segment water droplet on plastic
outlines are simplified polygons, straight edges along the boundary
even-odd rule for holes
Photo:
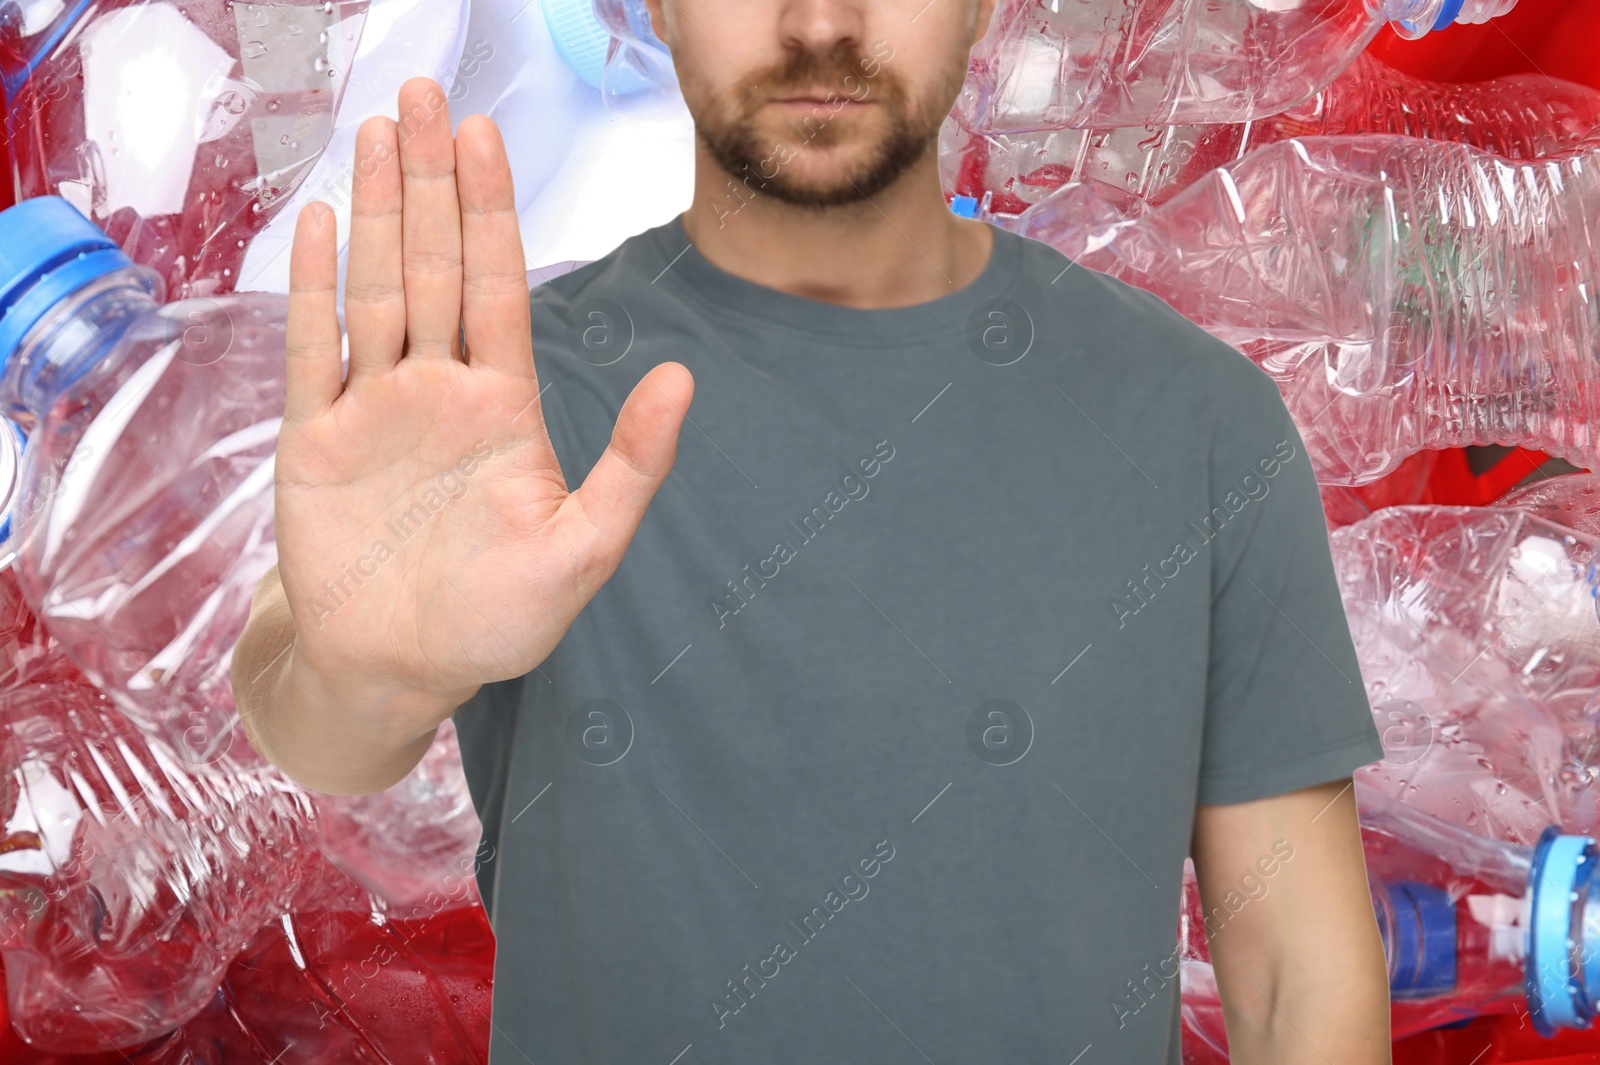
[[[273,100],[268,102],[267,109],[270,112],[274,112],[278,111],[280,106],[278,100]]]
[[[251,59],[255,59],[260,58],[267,54],[267,46],[261,41],[257,40],[253,40],[242,44],[240,50],[242,58]]]
[[[213,165],[219,168],[227,167],[227,160],[225,155],[219,152],[214,156]]]
[[[313,69],[319,72],[325,69],[327,65],[325,60],[318,56],[313,63]]]
[[[246,102],[243,96],[236,91],[229,90],[219,98],[219,104],[230,114],[236,115],[240,114],[245,110]]]

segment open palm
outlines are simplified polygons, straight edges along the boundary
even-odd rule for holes
[[[569,492],[545,427],[533,357],[526,276],[508,161],[496,125],[482,114],[465,118],[452,139],[445,94],[434,81],[416,77],[399,90],[404,127],[387,118],[371,118],[359,129],[345,299],[350,369],[343,375],[336,305],[336,243],[331,209],[313,202],[298,217],[291,259],[288,323],[288,392],[276,463],[276,515],[279,573],[295,623],[294,656],[321,673],[423,691],[452,692],[527,673],[546,657],[617,565],[675,457],[678,433],[694,389],[688,370],[674,362],[656,367],[640,381],[621,409],[610,445],[580,488]]]

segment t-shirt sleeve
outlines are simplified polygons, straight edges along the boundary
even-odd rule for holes
[[[1273,380],[1249,362],[1242,382],[1221,408],[1213,432],[1210,466],[1214,555],[1206,706],[1197,803],[1209,805],[1239,803],[1281,794],[1344,777],[1385,755],[1364,688],[1334,569],[1323,507],[1305,444]]]

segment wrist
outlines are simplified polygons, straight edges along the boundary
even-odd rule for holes
[[[433,732],[441,722],[478,690],[476,685],[459,689],[435,689],[390,677],[369,677],[318,667],[294,644],[287,653],[287,661],[277,682],[277,706],[320,717],[335,716],[385,748],[396,749],[414,743],[419,736]]]

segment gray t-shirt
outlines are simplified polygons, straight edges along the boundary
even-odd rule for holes
[[[1151,295],[1072,262],[1046,245],[996,229],[992,259],[972,284],[921,306],[861,311],[783,293],[722,272],[696,251],[676,219],[531,292],[535,352],[550,435],[570,485],[580,484],[606,446],[623,399],[652,365],[679,360],[697,383],[674,465],[618,570],[536,672],[488,687],[456,714],[464,762],[485,832],[479,878],[496,932],[492,1065],[924,1062],[1180,1062],[1175,949],[1181,882],[1196,804],[1240,803],[1339,778],[1383,756],[1337,590],[1320,501],[1303,443],[1274,384],[1259,368]]]

